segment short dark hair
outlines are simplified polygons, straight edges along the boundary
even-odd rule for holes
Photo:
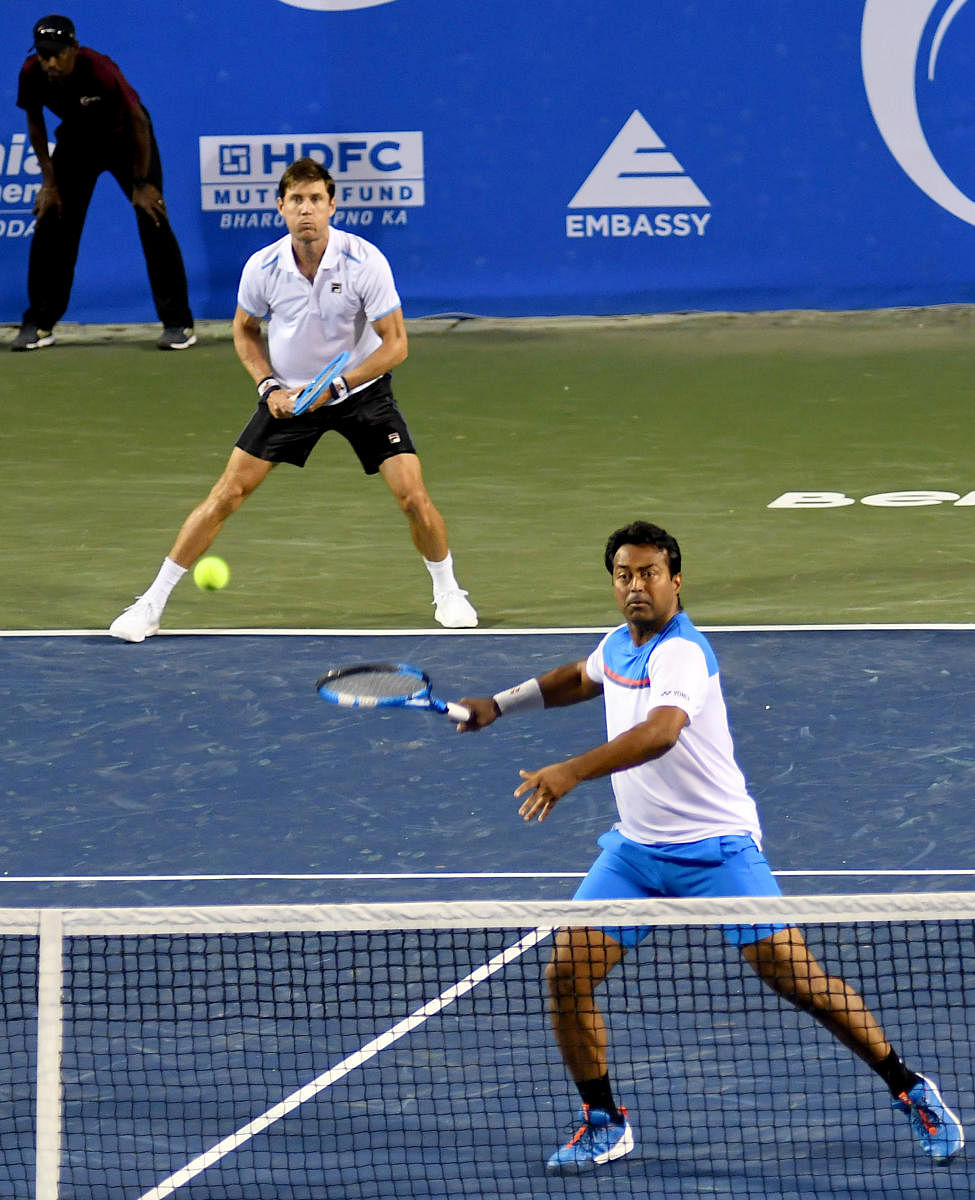
[[[604,559],[607,571],[613,574],[615,553],[624,545],[652,546],[668,554],[671,577],[681,572],[682,561],[680,548],[675,538],[658,525],[646,521],[638,520],[614,531],[607,541]]]
[[[292,162],[283,174],[279,182],[278,191],[279,198],[283,199],[287,191],[298,183],[320,181],[325,184],[330,198],[334,198],[335,192],[335,183],[333,178],[325,167],[315,160],[308,157],[304,157]]]

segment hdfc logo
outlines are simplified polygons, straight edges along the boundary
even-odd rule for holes
[[[419,130],[337,134],[210,136],[200,137],[201,210],[220,214],[220,229],[279,227],[282,223],[276,207],[278,181],[285,168],[297,158],[310,157],[321,163],[335,179],[337,210],[334,223],[349,226],[406,225],[408,209],[425,205],[423,134]]]

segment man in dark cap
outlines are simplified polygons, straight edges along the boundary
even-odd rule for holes
[[[67,309],[83,227],[96,181],[104,171],[112,174],[134,207],[155,305],[164,329],[157,344],[161,350],[186,349],[195,343],[185,270],[179,246],[170,224],[163,197],[161,160],[149,116],[132,87],[111,59],[77,42],[72,20],[56,14],[41,18],[34,27],[34,50],[20,70],[17,105],[26,111],[29,138],[44,179],[35,201],[36,226],[31,245],[28,273],[28,306],[11,350],[35,350],[54,344],[54,326]],[[49,154],[44,107],[60,118],[53,154]]]

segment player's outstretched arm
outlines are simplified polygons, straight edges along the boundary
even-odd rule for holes
[[[488,698],[463,697],[461,702],[471,710],[471,719],[458,726],[458,732],[469,732],[487,727],[503,715],[521,710],[563,706],[594,698],[602,693],[601,685],[593,682],[586,673],[584,661],[563,664],[537,678],[533,678]]]

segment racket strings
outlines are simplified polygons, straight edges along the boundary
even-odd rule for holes
[[[338,678],[326,679],[322,681],[328,689],[336,693],[362,699],[384,699],[407,698],[423,690],[424,684],[422,679],[393,670],[377,671],[359,672]]]

